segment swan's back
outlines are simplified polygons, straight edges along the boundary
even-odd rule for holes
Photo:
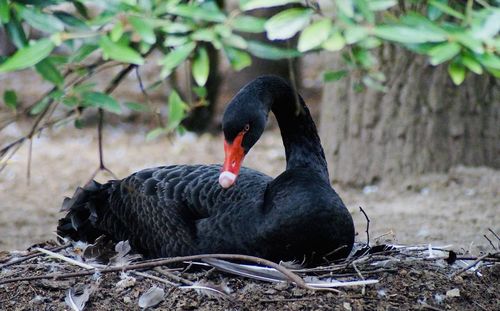
[[[268,184],[273,178],[251,169],[243,168],[238,185],[224,190],[218,183],[218,176],[220,172],[220,165],[179,165],[146,169],[135,173],[120,181],[111,181],[103,185],[93,182],[85,187],[77,190],[72,198],[66,200],[63,208],[69,212],[67,216],[59,221],[58,232],[61,236],[69,236],[76,240],[85,240],[92,241],[101,234],[105,234],[117,241],[129,240],[133,248],[149,257],[176,256],[218,251],[245,251],[247,228],[242,228],[239,220],[244,219],[248,228],[255,227],[257,223],[251,223],[251,219],[258,221],[255,217],[263,204],[264,193]]]

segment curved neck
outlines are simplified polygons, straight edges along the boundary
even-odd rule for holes
[[[284,80],[278,77],[272,76],[265,76],[258,79],[254,95],[256,95],[268,113],[270,109],[274,114],[278,122],[286,154],[287,170],[295,168],[306,168],[311,169],[318,173],[325,181],[329,183],[328,169],[323,149],[317,131],[317,129],[308,109],[300,95]]]

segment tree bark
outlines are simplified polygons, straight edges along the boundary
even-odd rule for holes
[[[499,81],[487,74],[480,76],[470,73],[462,85],[456,87],[449,77],[445,65],[434,67],[423,57],[390,45],[385,45],[376,51],[379,64],[386,76],[388,90],[385,94],[370,88],[358,93],[353,89],[359,78],[349,76],[340,81],[325,84],[324,89],[320,122],[320,132],[330,168],[330,176],[333,181],[353,185],[361,185],[375,183],[380,180],[398,181],[402,177],[430,172],[445,172],[452,166],[460,164],[475,166],[485,165],[500,169],[500,92]],[[327,66],[337,71],[342,66],[341,55],[325,55]]]

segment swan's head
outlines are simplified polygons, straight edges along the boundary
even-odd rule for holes
[[[224,146],[225,158],[221,173],[219,177],[219,183],[224,188],[229,188],[235,183],[243,161],[245,156],[248,152],[258,140],[263,133],[267,119],[267,111],[261,107],[264,106],[252,96],[243,92],[239,92],[228,106],[224,113],[222,125],[224,136]]]

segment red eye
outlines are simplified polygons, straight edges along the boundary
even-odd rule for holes
[[[246,124],[244,128],[244,132],[248,132],[250,128],[250,125],[248,124]]]

